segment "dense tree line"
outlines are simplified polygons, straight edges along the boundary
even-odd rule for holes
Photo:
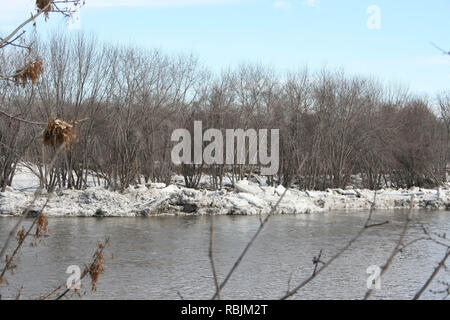
[[[194,120],[202,120],[204,130],[211,128],[221,129],[280,129],[280,166],[278,175],[268,178],[271,183],[284,183],[289,180],[304,157],[309,156],[296,182],[297,187],[308,189],[344,188],[353,182],[353,175],[360,175],[362,186],[374,189],[386,185],[394,187],[437,186],[446,180],[445,169],[449,155],[450,115],[450,94],[445,93],[433,100],[411,94],[406,89],[387,85],[369,77],[347,75],[341,70],[322,70],[313,73],[303,69],[282,74],[262,65],[244,64],[224,70],[219,74],[212,73],[192,55],[167,55],[160,51],[114,45],[101,45],[93,38],[80,34],[75,36],[53,35],[48,41],[36,41],[32,53],[42,59],[44,71],[35,86],[17,85],[5,80],[0,85],[1,110],[15,118],[0,115],[0,189],[10,186],[19,162],[28,163],[40,178],[42,187],[51,190],[58,188],[85,188],[90,177],[95,177],[94,182],[114,190],[122,190],[131,185],[150,181],[169,182],[174,174],[183,174],[188,186],[199,187],[199,175],[210,174],[215,189],[223,186],[223,177],[230,177],[234,182],[258,171],[258,166],[190,165],[175,166],[171,160],[171,133],[178,128],[192,129]],[[58,158],[57,164],[48,171],[46,165],[57,149],[42,145],[42,134],[46,121],[57,118],[69,120],[88,119],[75,125],[76,140]],[[12,71],[32,57],[3,49],[0,56],[2,69]]]

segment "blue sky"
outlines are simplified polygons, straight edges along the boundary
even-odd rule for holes
[[[409,86],[413,92],[433,94],[443,90],[450,90],[450,58],[442,54],[429,43],[433,42],[450,51],[450,0],[444,0],[297,0],[293,1],[253,0],[86,0],[86,5],[81,9],[80,18],[81,30],[96,34],[99,40],[137,45],[151,48],[158,47],[169,53],[195,53],[204,64],[215,70],[245,62],[254,62],[268,64],[281,72],[308,65],[313,71],[325,66],[333,68],[341,67],[349,73],[372,75],[380,79]],[[8,1],[0,14],[0,33],[4,34],[28,16],[35,0]],[[374,4],[380,9],[381,25],[380,30],[368,29],[366,22],[370,18],[366,8]],[[52,17],[48,23],[38,22],[38,31],[44,33],[66,26],[60,17]]]

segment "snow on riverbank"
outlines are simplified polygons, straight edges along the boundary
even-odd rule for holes
[[[285,189],[281,186],[274,188],[247,181],[240,181],[234,191],[222,190],[218,191],[196,190],[174,185],[156,183],[131,187],[122,194],[106,190],[101,187],[90,187],[85,190],[63,190],[51,194],[45,212],[48,216],[130,216],[175,215],[234,214],[240,215],[251,214],[267,214],[275,204]],[[342,210],[369,209],[374,197],[374,192],[369,190],[346,190],[336,189],[324,191],[302,191],[291,189],[287,193],[277,209],[277,213],[292,214],[308,213],[331,210]],[[413,188],[409,190],[395,190],[389,189],[378,191],[376,209],[385,209],[408,208],[410,196],[415,195],[414,208],[447,209],[450,205],[450,192],[448,188],[437,190],[432,190]],[[25,171],[18,175],[17,184],[0,194],[0,216],[20,215],[33,199],[33,191],[37,185],[29,173]],[[36,214],[46,200],[46,196],[42,196],[34,205],[30,214]]]

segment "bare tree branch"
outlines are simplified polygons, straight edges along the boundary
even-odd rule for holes
[[[13,228],[10,232],[0,252],[0,260],[1,260],[6,251],[8,246],[11,239],[11,238],[15,236],[19,227],[22,223],[30,211],[35,202],[42,196],[40,192],[35,192],[34,196],[32,200],[24,211],[20,217],[20,218]],[[57,150],[54,155],[49,165],[50,168],[54,168],[53,167],[60,152],[66,148],[65,143],[63,143]]]
[[[297,176],[303,167],[309,155],[306,155],[297,169],[296,174],[292,176],[287,186],[275,205],[267,215],[263,221],[261,222],[259,227],[238,258],[219,287],[220,290],[222,290],[236,269],[240,264],[249,249],[255,241],[267,223],[275,212],[277,208],[291,186],[293,181]],[[212,297],[212,301],[217,297],[217,293]]]
[[[14,31],[4,38],[0,40],[0,48],[4,47],[22,28],[32,21],[33,21],[39,16],[52,6],[53,1],[51,1],[43,8],[38,10],[38,11],[35,15],[31,15],[31,17],[18,26]]]
[[[329,266],[349,248],[367,229],[377,226],[383,225],[389,222],[387,221],[382,223],[372,224],[374,225],[369,224],[372,218],[374,208],[375,210],[377,192],[375,191],[374,195],[374,199],[371,206],[370,212],[366,221],[363,227],[349,242],[332,257],[326,262],[322,262],[322,267],[318,268],[316,264],[312,275],[303,281],[297,286],[293,289],[289,291],[283,296],[279,300],[284,300],[294,295],[295,294],[314,279],[324,270]]]
[[[100,248],[96,251],[94,255],[94,259],[89,266],[86,266],[82,274],[81,275],[79,280],[83,279],[89,274],[93,271],[93,269],[99,261],[99,259],[102,259],[103,255],[103,251],[109,246],[110,242],[110,238],[108,236],[105,240],[104,244],[101,244]],[[60,300],[65,296],[72,290],[69,288],[65,289],[60,295],[57,296],[55,300]],[[64,284],[58,287],[49,294],[48,294],[44,296],[40,298],[42,299],[46,299],[57,291],[57,289],[61,288],[66,285]]]
[[[450,51],[448,51],[448,52],[438,46],[432,42],[431,43],[432,47],[433,46],[440,51],[445,55],[450,55]]]
[[[413,300],[418,300],[431,283],[435,277],[439,272],[441,268],[445,266],[445,263],[448,258],[450,255],[450,249],[447,249],[446,255],[444,257],[439,263],[438,265],[432,273],[425,283],[419,290],[415,295],[413,298]]]
[[[17,117],[9,114],[4,111],[0,110],[0,114],[5,116],[11,119],[15,120],[29,124],[41,126],[44,126],[48,124],[44,122],[39,122],[31,121],[20,118]]]
[[[405,238],[412,220],[412,214],[414,195],[412,195],[410,201],[410,208],[407,215],[406,221],[404,225],[403,230],[399,239],[396,246],[389,257],[386,262],[381,268],[381,272],[379,276],[381,277],[388,269],[390,266],[395,256],[400,252]],[[364,300],[367,300],[371,295],[373,291],[373,289],[368,289],[368,290],[365,295]]]
[[[209,253],[209,258],[212,270],[216,291],[217,298],[220,300],[221,299],[220,294],[220,289],[216,271],[213,254],[214,244],[214,216],[211,216],[210,233]]]

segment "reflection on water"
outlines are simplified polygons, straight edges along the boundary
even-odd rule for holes
[[[68,276],[65,272],[69,265],[80,265],[89,262],[98,241],[109,235],[111,239],[111,248],[106,255],[107,269],[100,279],[97,293],[86,295],[90,299],[179,299],[178,291],[187,299],[209,299],[215,291],[208,255],[210,217],[152,217],[148,218],[49,218],[49,227],[52,235],[36,248],[25,246],[17,262],[18,267],[13,275],[8,274],[9,286],[1,290],[3,299],[14,297],[18,288],[23,285],[22,298],[36,298],[60,284],[65,282]],[[253,246],[222,293],[223,297],[229,299],[277,299],[286,292],[290,276],[291,287],[312,274],[313,267],[312,259],[323,248],[322,259],[326,260],[341,248],[359,231],[367,216],[367,212],[336,212],[319,214],[274,216]],[[367,268],[372,265],[383,265],[400,235],[405,218],[405,211],[377,211],[373,218],[380,221],[389,220],[389,225],[370,229],[344,254],[323,273],[296,295],[295,299],[358,299],[363,297],[366,290]],[[382,289],[374,292],[373,298],[392,299],[410,299],[428,277],[444,253],[444,249],[429,242],[418,242],[397,256],[393,264],[382,280]],[[216,216],[214,221],[215,229],[215,261],[219,279],[223,278],[259,225],[259,218],[254,216]],[[450,231],[450,214],[445,212],[416,211],[414,215],[413,225],[408,235],[408,241],[421,235],[420,224],[424,225],[436,232],[444,233]],[[16,218],[1,218],[0,223],[0,243],[2,243],[14,223]],[[449,281],[449,273],[441,272],[438,279]],[[428,292],[423,297],[433,299],[442,298]],[[436,280],[431,288],[441,289]],[[89,287],[89,280],[85,279],[84,284]]]

